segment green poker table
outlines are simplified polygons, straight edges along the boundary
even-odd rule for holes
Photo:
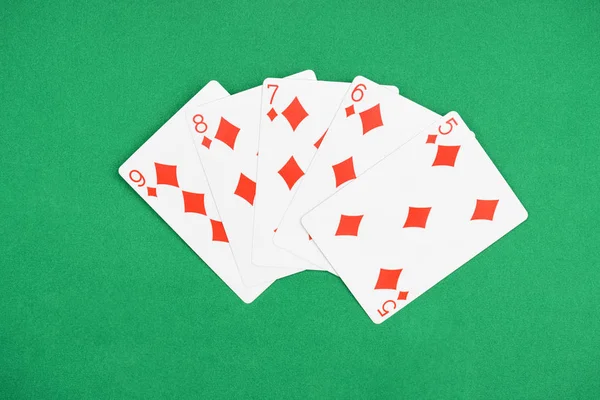
[[[598,165],[600,106],[600,2],[591,0],[509,1],[281,1],[230,2],[198,1],[111,2],[107,1],[3,2],[0,20],[0,399],[458,399],[509,399],[600,398],[600,372],[600,245],[600,175]],[[261,84],[265,78],[286,76],[307,69],[314,70],[318,79],[349,82],[358,75],[399,88],[402,95],[442,115],[454,110],[460,113],[529,212],[528,220],[381,325],[373,324],[338,277],[324,272],[308,271],[277,281],[253,303],[246,306],[117,174],[118,167],[206,83],[216,79],[232,94]]]

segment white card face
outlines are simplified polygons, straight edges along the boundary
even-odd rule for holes
[[[291,275],[302,270],[293,266],[264,267],[253,264],[251,259],[255,189],[262,87],[256,87],[215,102],[197,107],[187,113],[186,120],[196,148],[205,171],[232,248],[242,279],[248,285],[254,285]],[[316,79],[313,71],[306,71],[289,78],[307,80]]]
[[[263,84],[259,150],[256,193],[254,205],[254,227],[252,260],[256,265],[269,266],[291,265],[304,269],[322,269],[273,244],[273,235],[295,191],[324,137],[346,92],[350,87],[350,83],[321,81],[303,81],[269,78]],[[398,88],[387,86],[388,89],[398,93]]]
[[[328,262],[309,237],[300,220],[302,216],[336,191],[342,186],[356,177],[439,118],[437,114],[363,77],[356,77],[344,97],[325,138],[321,144],[286,211],[273,237],[274,244],[324,269],[330,268]]]
[[[384,321],[524,221],[527,217],[527,212],[459,115],[453,112],[400,148],[307,214],[301,221],[354,296],[375,323]]]
[[[211,81],[172,117],[141,147],[119,168],[119,174],[206,263],[244,302],[250,303],[268,287],[270,283],[249,287],[242,282],[240,275],[199,159],[189,134],[185,118],[186,110],[204,103],[227,97],[228,93],[216,81]]]

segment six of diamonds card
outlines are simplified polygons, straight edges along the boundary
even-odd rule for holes
[[[396,87],[382,85],[358,75],[352,82],[319,81],[313,71],[303,71],[286,78],[267,78],[261,86],[231,95],[214,80],[207,84],[118,169],[121,176],[171,227],[243,302],[251,303],[275,281],[305,270],[322,270],[338,276],[374,323],[383,322],[528,218],[526,210],[458,113],[442,116],[402,96]]]

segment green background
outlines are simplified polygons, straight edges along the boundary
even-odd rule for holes
[[[133,1],[3,2],[0,13],[0,398],[64,399],[153,398],[386,398],[598,398],[600,394],[599,232],[600,4],[596,1],[461,2],[425,1],[364,2],[337,0],[320,3],[282,1],[237,3],[214,1],[156,2],[144,7]],[[323,80],[351,81],[358,73],[380,82],[399,86],[402,94],[441,114],[459,110],[529,211],[529,220],[384,324],[374,326],[337,277],[310,271],[277,282],[251,305],[244,305],[117,175],[117,167],[208,81],[216,78],[231,94],[261,84],[265,77],[288,75],[309,67]]]

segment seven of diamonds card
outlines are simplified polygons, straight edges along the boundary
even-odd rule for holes
[[[450,113],[325,201],[303,217],[302,222],[314,241],[374,323],[380,323],[404,307],[445,277],[513,229],[527,218],[527,212],[509,186],[458,114]]]

